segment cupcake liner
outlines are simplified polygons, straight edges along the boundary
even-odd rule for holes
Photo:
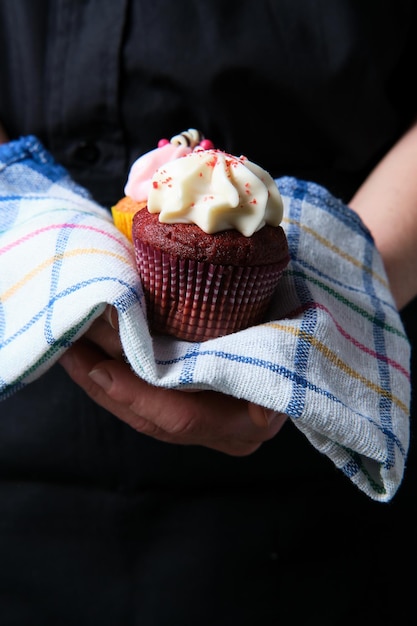
[[[248,267],[221,265],[174,257],[136,240],[135,252],[138,270],[146,297],[148,321],[152,331],[173,335],[180,339],[191,341],[202,341],[238,331],[261,322],[272,295],[287,264],[287,259],[274,264]]]
[[[147,206],[145,201],[141,203],[123,199],[111,208],[112,215],[115,226],[132,242],[132,226],[133,218],[137,211]]]

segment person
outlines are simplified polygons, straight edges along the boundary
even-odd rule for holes
[[[94,624],[193,625],[303,623],[317,619],[322,625],[353,619],[359,624],[408,616],[414,607],[402,573],[416,554],[415,536],[416,506],[413,495],[414,451],[410,450],[404,481],[393,501],[385,505],[371,501],[350,484],[304,439],[287,417],[215,392],[188,393],[152,387],[134,374],[123,360],[114,313],[110,308],[62,358],[60,363],[0,405],[0,555],[0,613],[2,625]],[[264,2],[154,2],[94,0],[86,2],[0,1],[0,114],[4,141],[34,133],[77,182],[86,187],[98,203],[109,207],[121,196],[129,165],[139,155],[154,147],[158,139],[193,125],[230,153],[247,154],[276,177],[288,175],[316,182],[350,205],[368,226],[382,255],[391,287],[412,345],[416,342],[417,134],[417,105],[412,80],[417,63],[417,8],[411,0],[360,3],[342,0],[323,5],[309,0]],[[415,385],[415,355],[412,351],[412,381]]]

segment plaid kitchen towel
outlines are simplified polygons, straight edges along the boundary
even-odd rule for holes
[[[287,177],[276,180],[285,204],[284,225],[289,241],[291,261],[278,287],[266,323],[204,343],[189,343],[162,336],[152,338],[147,328],[144,298],[135,268],[131,244],[112,224],[109,211],[95,204],[85,190],[74,183],[34,136],[29,136],[0,146],[0,398],[5,398],[42,375],[75,340],[81,336],[109,302],[119,311],[120,334],[125,354],[135,372],[151,384],[172,388],[217,390],[286,413],[317,450],[328,456],[341,471],[373,500],[390,501],[402,480],[409,441],[410,347],[389,289],[383,265],[370,235],[356,214],[319,185]]]

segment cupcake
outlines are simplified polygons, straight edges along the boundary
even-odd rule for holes
[[[132,222],[134,214],[146,206],[152,176],[158,168],[169,161],[179,158],[188,154],[197,146],[212,147],[211,141],[205,139],[203,135],[197,129],[189,129],[169,139],[161,139],[158,143],[158,147],[138,158],[131,167],[124,190],[125,196],[115,205],[111,209],[113,220],[117,228],[132,241]]]
[[[134,214],[132,226],[132,240],[134,245],[137,265],[146,298],[148,320],[151,332],[167,334],[188,341],[203,341],[238,331],[261,322],[282,274],[289,261],[287,240],[281,225],[283,206],[281,196],[273,179],[266,171],[243,156],[237,157],[209,147],[198,146],[185,155],[165,163],[153,174],[148,191],[147,206]]]

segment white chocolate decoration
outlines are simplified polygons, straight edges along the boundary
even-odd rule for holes
[[[204,138],[201,132],[196,129],[191,128],[171,138],[170,142],[175,145],[179,145],[188,146],[192,149],[199,145],[199,144]]]
[[[195,150],[185,156],[162,165],[153,176],[148,198],[148,209],[150,213],[159,213],[159,221],[165,223],[193,223],[209,234],[231,229],[235,229],[245,236],[249,237],[266,224],[278,226],[282,220],[283,212],[282,199],[276,184],[269,173],[243,156],[236,157],[215,149]]]

